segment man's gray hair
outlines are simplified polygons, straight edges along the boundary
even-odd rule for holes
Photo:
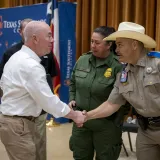
[[[34,34],[36,35],[39,31],[43,29],[43,25],[47,23],[40,21],[32,21],[28,23],[24,29],[24,39],[26,43]]]

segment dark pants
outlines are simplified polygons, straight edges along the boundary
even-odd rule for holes
[[[117,127],[113,122],[106,119],[98,119],[96,120],[91,120],[87,122],[86,123],[83,128],[77,128],[75,124],[73,126],[72,135],[70,139],[70,148],[73,152],[73,156],[75,160],[93,160],[94,154],[95,151],[96,155],[96,160],[117,160],[119,156],[121,148],[122,141],[121,137],[122,133],[121,128]]]

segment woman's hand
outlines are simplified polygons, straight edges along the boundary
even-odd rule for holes
[[[76,106],[76,101],[73,100],[68,103],[70,104],[68,104],[71,109],[74,109],[72,108]]]

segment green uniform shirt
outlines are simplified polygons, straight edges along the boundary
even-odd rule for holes
[[[96,108],[105,101],[107,100],[113,88],[114,82],[115,82],[117,73],[122,70],[122,65],[118,62],[117,57],[112,53],[110,53],[110,54],[107,58],[103,59],[96,58],[92,53],[93,52],[88,52],[80,57],[76,64],[72,73],[70,87],[70,101],[73,100],[77,101],[76,102],[77,108],[79,110],[84,110],[88,111],[92,110]]]

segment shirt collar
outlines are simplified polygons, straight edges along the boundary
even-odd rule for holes
[[[111,67],[113,60],[113,59],[115,56],[113,52],[110,52],[109,56],[106,58],[105,63],[108,67]]]
[[[142,57],[141,57],[136,64],[137,65],[128,64],[126,68],[127,73],[129,71],[134,72],[135,70],[136,65],[137,66],[144,67],[146,66],[146,60],[147,56],[146,55]]]
[[[109,56],[104,59],[105,60],[99,60],[98,62],[98,66],[96,63],[96,67],[98,67],[104,65],[108,65],[106,66],[111,67],[114,56],[114,53],[110,52]],[[92,54],[89,60],[91,62],[94,64],[95,62],[96,57]]]
[[[128,73],[129,71],[134,72],[134,66],[132,64],[128,64],[125,69]]]
[[[142,57],[138,60],[138,61],[136,65],[138,66],[145,67],[146,65],[146,55]]]
[[[41,60],[37,54],[35,52],[25,45],[23,45],[21,49],[21,50],[27,54],[27,55],[35,60],[40,63],[41,61]]]

